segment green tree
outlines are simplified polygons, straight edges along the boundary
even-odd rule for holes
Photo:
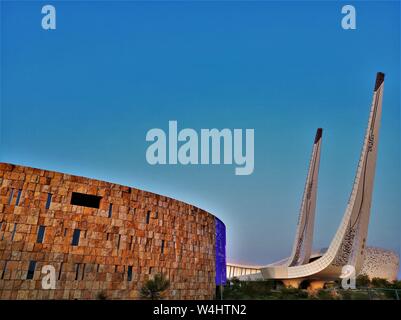
[[[237,278],[232,278],[225,287],[224,292],[224,299],[267,299],[272,298],[271,293],[274,283],[273,281],[269,280],[245,281],[241,281]]]
[[[292,300],[307,299],[308,297],[309,296],[307,291],[298,288],[294,288],[290,286],[291,287],[284,287],[279,290],[278,298],[284,300]]]
[[[388,280],[381,278],[376,277],[371,280],[372,287],[377,288],[389,288],[391,287],[391,283]]]
[[[401,280],[394,280],[392,284],[392,288],[397,289],[401,289]]]
[[[322,300],[332,300],[337,299],[337,297],[334,290],[319,289],[315,294],[315,299]]]
[[[241,285],[241,281],[236,277],[233,277],[230,282],[230,286],[234,287],[232,288],[235,289],[239,289]]]
[[[371,283],[369,276],[365,274],[361,274],[357,276],[356,281],[356,287],[359,288],[365,288],[370,287]]]
[[[165,291],[169,288],[170,284],[170,282],[165,276],[163,273],[159,273],[154,276],[154,278],[149,280],[145,282],[144,286],[141,288],[140,293],[141,297],[147,299],[156,300],[161,299]]]

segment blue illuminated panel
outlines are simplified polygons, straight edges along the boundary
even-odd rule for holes
[[[216,275],[215,279],[216,285],[224,285],[226,282],[226,228],[223,222],[216,218],[215,219],[215,223],[216,241],[215,245],[216,257]]]

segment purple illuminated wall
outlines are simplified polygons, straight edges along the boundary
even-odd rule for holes
[[[215,217],[216,246],[215,244],[216,254],[216,277],[215,279],[216,285],[224,285],[226,282],[226,228],[223,222],[216,218]]]

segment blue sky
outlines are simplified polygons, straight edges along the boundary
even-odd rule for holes
[[[288,256],[291,250],[313,139],[317,127],[324,127],[314,247],[327,247],[342,217],[352,185],[369,111],[376,71],[384,71],[386,75],[381,134],[368,244],[400,251],[400,210],[400,7],[398,2],[356,2],[357,30],[342,30],[341,2],[129,2],[1,2],[1,112],[0,161],[50,169],[119,183],[163,194],[194,204],[220,217],[227,226],[227,253],[229,261],[263,264]],[[177,120],[179,128],[255,128],[255,172],[249,176],[234,176],[234,166],[150,166],[146,161],[146,132],[153,127],[167,129],[169,120]],[[57,12],[57,30],[46,31],[41,28],[41,6],[55,4]]]

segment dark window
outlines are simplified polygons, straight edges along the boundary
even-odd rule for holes
[[[19,188],[16,200],[16,204],[14,205],[18,206],[20,201],[22,190],[20,189]]]
[[[150,218],[150,213],[152,212],[148,211],[146,215],[146,224],[149,224]]]
[[[110,233],[107,233],[107,239],[105,240],[109,240],[110,236]]]
[[[98,209],[100,204],[101,197],[99,196],[85,194],[81,193],[73,192],[72,195],[71,200],[71,204],[74,205],[89,207]]]
[[[61,262],[58,276],[58,280],[62,279],[61,278],[62,270],[63,266],[63,262]]]
[[[67,228],[65,228],[64,231],[64,236],[68,235],[67,234]]]
[[[46,207],[44,208],[49,209],[50,207],[50,206],[52,198],[52,194],[50,193],[48,193],[46,204]]]
[[[10,197],[9,198],[8,205],[11,205],[14,193],[14,189],[11,189]]]
[[[165,240],[162,240],[161,247],[161,253],[164,253],[164,248]]]
[[[15,234],[16,232],[16,228],[17,224],[15,222],[14,227],[12,233],[11,241],[15,240],[14,239]]]
[[[120,244],[121,236],[119,233],[118,238],[117,249],[121,248],[120,247]]]
[[[75,280],[78,280],[79,271],[80,265],[78,262],[76,265],[76,271]]]
[[[158,212],[156,210],[155,215],[155,219],[159,218],[158,217]]]
[[[149,267],[149,274],[152,274],[152,267]]]
[[[108,218],[111,218],[112,216],[112,205],[113,207],[112,203],[110,203],[109,208],[108,214]]]
[[[83,264],[83,267],[81,280],[84,280],[85,271],[86,265],[87,264]]]
[[[127,280],[130,281],[132,280],[132,266],[128,266],[127,276]]]
[[[6,273],[7,265],[8,261],[5,261],[5,262],[3,270],[1,277],[1,279],[4,279],[5,271]]]
[[[43,241],[45,230],[45,226],[41,225],[40,225],[38,230],[37,237],[37,243],[42,243]]]
[[[100,264],[97,264],[97,272],[99,272]]]
[[[117,272],[117,267],[119,266],[115,265],[115,269],[114,272]]]
[[[149,238],[146,239],[145,247],[145,251],[147,252],[149,251],[149,247],[151,247],[151,242],[153,241]]]
[[[77,246],[79,243],[80,233],[80,229],[74,229],[72,241],[71,245],[72,244],[73,246]]]
[[[36,261],[30,261],[27,274],[26,279],[33,279],[36,266]]]

